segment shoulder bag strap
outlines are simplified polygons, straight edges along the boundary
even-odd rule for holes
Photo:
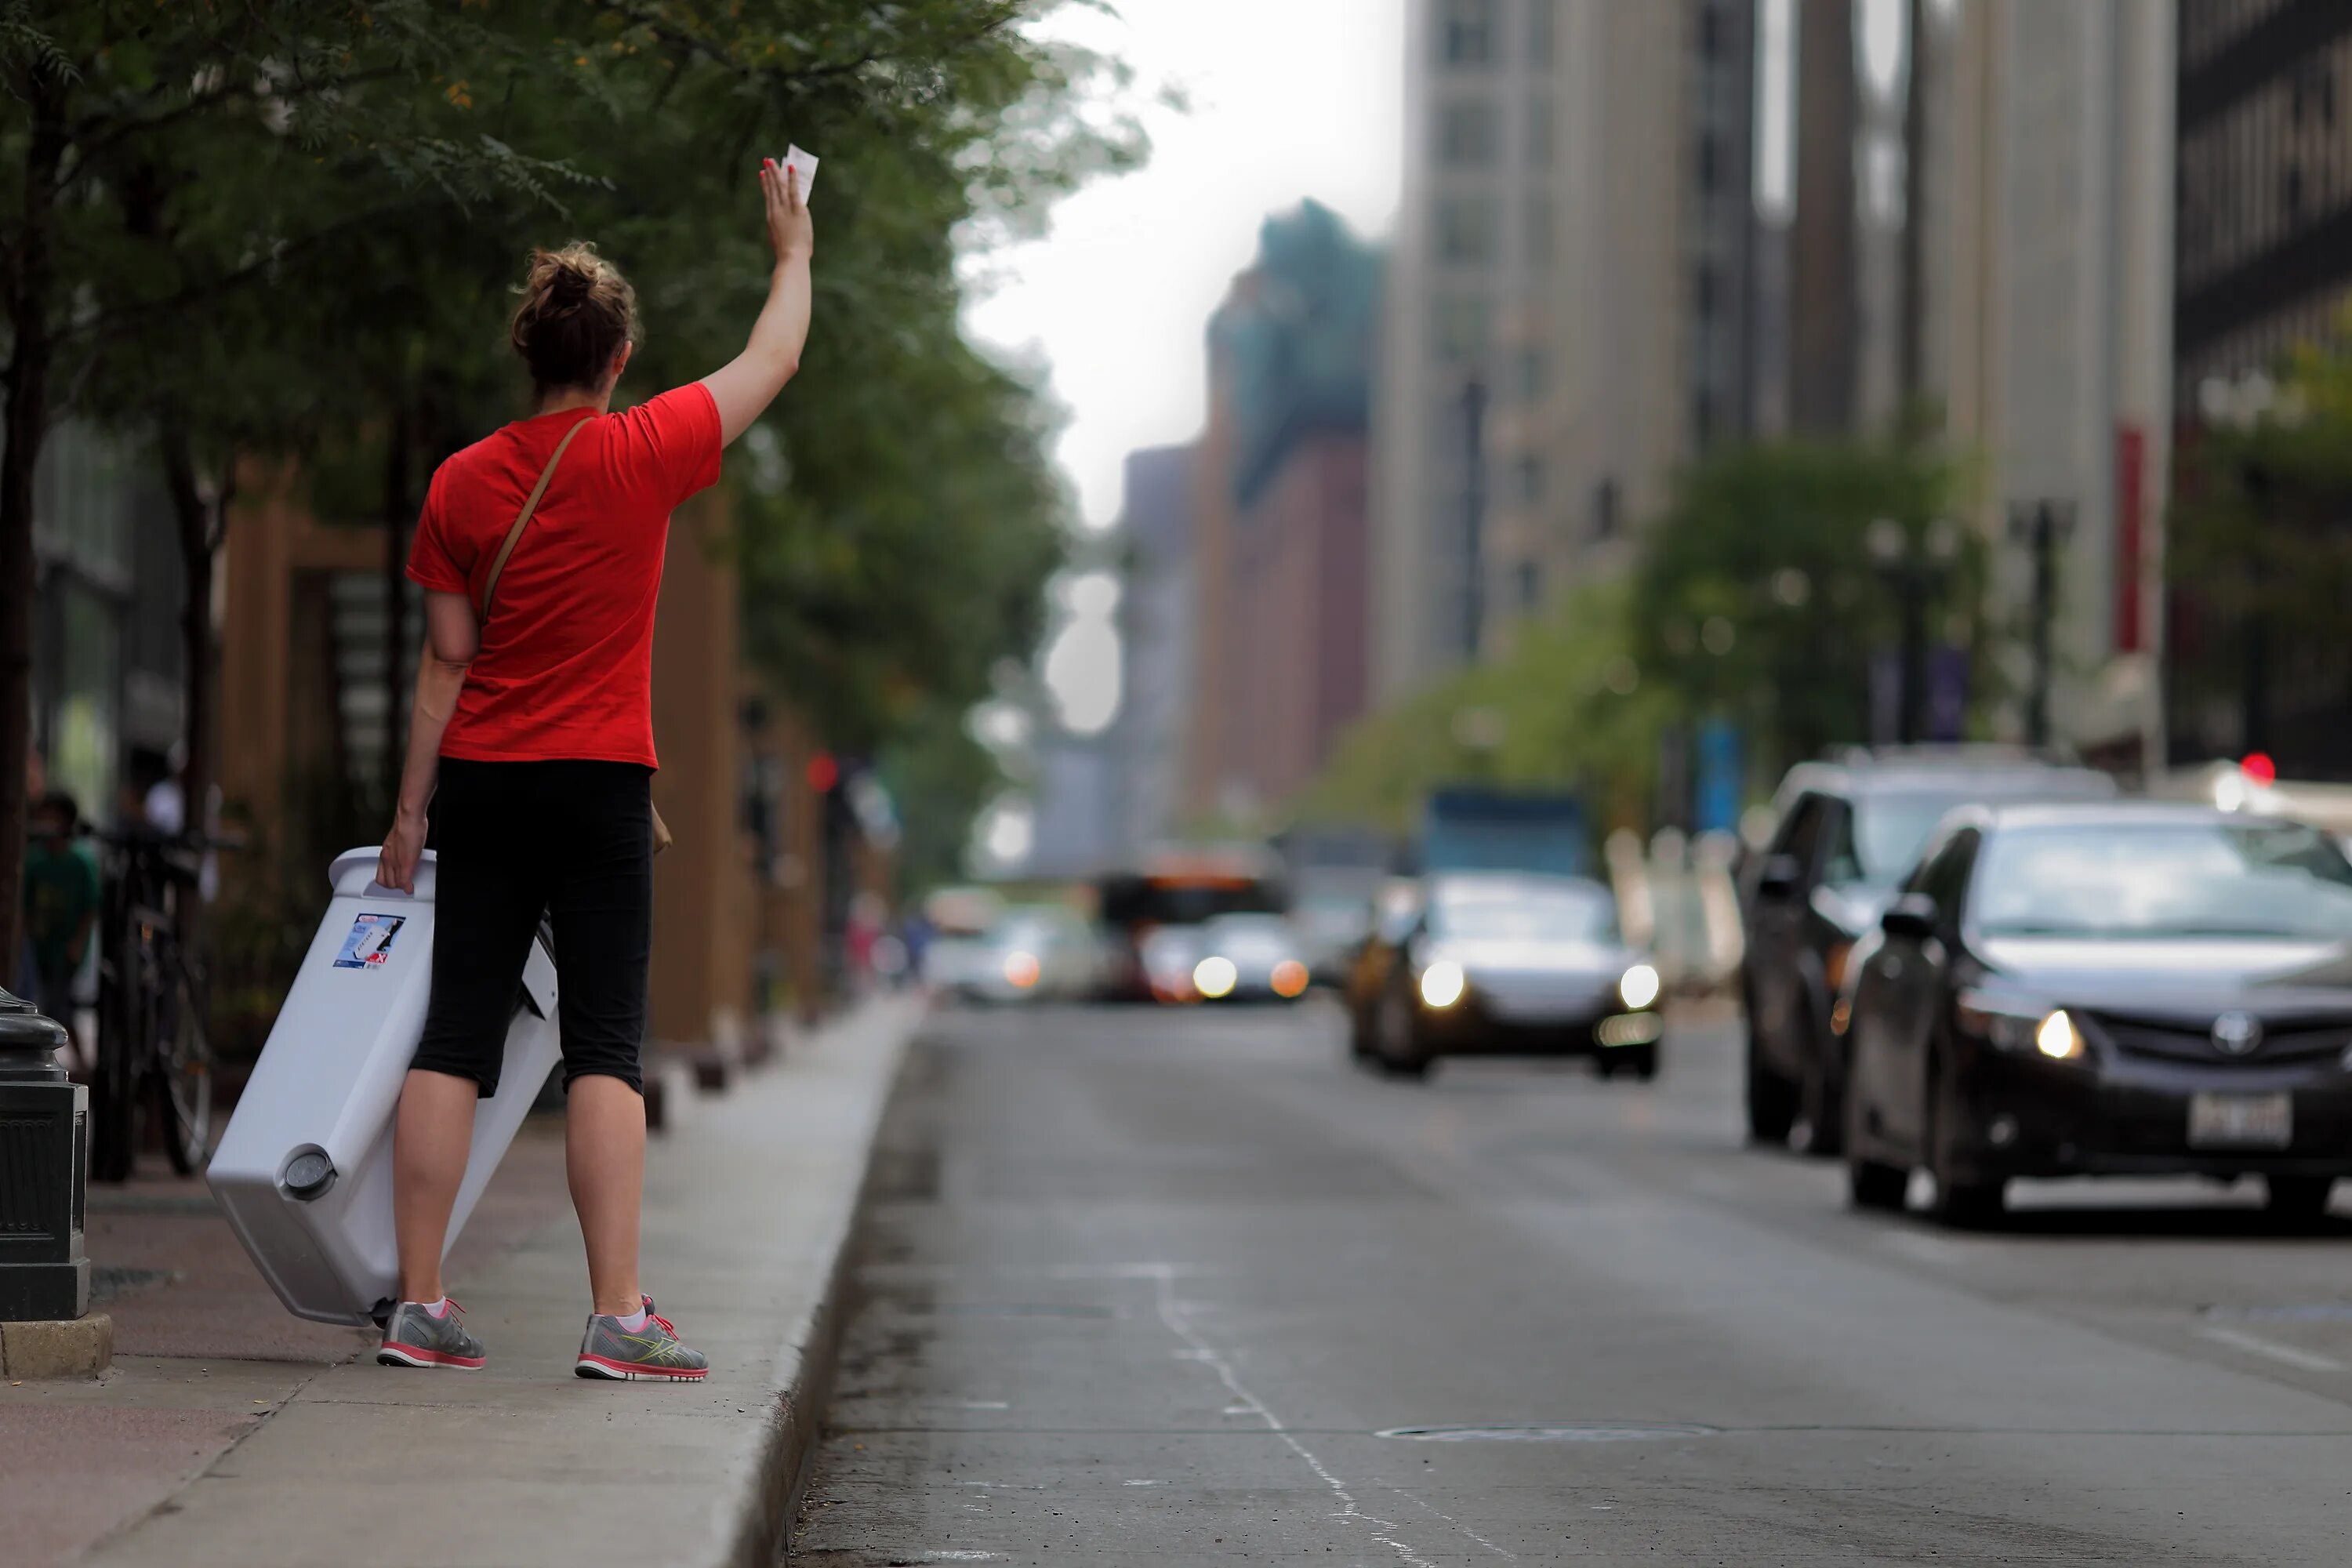
[[[575,423],[561,439],[507,534],[493,563],[484,587],[478,618],[483,624],[487,623],[497,586],[503,570],[532,516],[569,446],[583,426],[594,418],[593,414]]]

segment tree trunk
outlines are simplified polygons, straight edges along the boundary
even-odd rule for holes
[[[210,829],[210,800],[214,781],[215,658],[210,616],[217,554],[225,537],[227,511],[233,494],[234,458],[215,494],[208,501],[198,476],[187,429],[177,418],[166,418],[158,434],[167,484],[173,508],[185,586],[181,616],[184,670],[182,730],[184,758],[182,779],[186,826],[194,832]],[[200,900],[188,900],[184,907],[192,921]],[[181,935],[193,942],[197,934],[192,927]]]
[[[408,395],[397,397],[388,432],[384,494],[384,527],[383,595],[386,617],[383,659],[387,702],[382,781],[386,820],[396,808],[404,757],[403,681],[407,592],[405,574],[407,528],[416,510],[412,487],[412,460],[415,434]]]
[[[14,983],[23,946],[21,921],[28,755],[32,724],[31,661],[35,591],[33,479],[48,418],[48,378],[55,353],[49,320],[54,283],[51,227],[57,181],[66,144],[61,89],[51,74],[35,70],[28,96],[32,132],[27,143],[23,217],[15,255],[5,262],[7,321],[14,346],[0,387],[6,398],[5,447],[0,447],[0,975]]]

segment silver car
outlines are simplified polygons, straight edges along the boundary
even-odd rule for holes
[[[1376,933],[1352,976],[1349,996],[1354,1054],[1400,1076],[1421,1077],[1440,1056],[1475,1054],[1591,1054],[1604,1077],[1623,1069],[1643,1079],[1655,1075],[1664,1029],[1661,977],[1643,954],[1627,946],[1619,932],[1614,896],[1605,885],[1583,879],[1514,873],[1458,873],[1429,878],[1418,918]]]

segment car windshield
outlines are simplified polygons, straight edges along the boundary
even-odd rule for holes
[[[1833,856],[1830,880],[1891,884],[1899,880],[1916,863],[1933,829],[1948,813],[1971,799],[1966,795],[1906,794],[1862,797],[1855,802],[1853,851],[1842,866]]]
[[[1614,939],[1616,925],[1613,896],[1599,885],[1567,884],[1557,887],[1440,888],[1434,899],[1430,921],[1433,932],[1442,938],[1479,941],[1595,941]]]
[[[2249,822],[2078,826],[2014,828],[1993,835],[1975,878],[1974,921],[1986,935],[2110,938],[2253,937],[2352,939],[2352,864],[2328,836],[2299,825]]]
[[[2112,786],[2097,776],[2076,770],[1986,774],[1964,779],[1964,787],[1866,791],[1854,797],[1848,831],[1832,836],[1823,876],[1827,881],[1893,887],[1914,868],[1935,827],[1952,810],[1972,803],[2033,798],[2077,798],[2112,795]]]

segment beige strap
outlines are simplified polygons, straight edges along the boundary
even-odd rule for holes
[[[583,427],[594,419],[593,414],[575,423],[562,438],[510,528],[494,562],[484,587],[478,619],[486,626],[497,586],[503,570],[555,472],[568,447]]]

